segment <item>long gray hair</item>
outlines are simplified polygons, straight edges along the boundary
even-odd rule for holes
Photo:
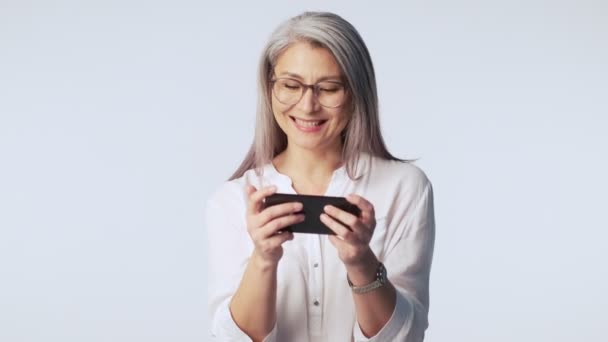
[[[263,167],[287,147],[287,137],[275,121],[272,110],[270,81],[277,59],[281,53],[296,42],[305,42],[328,49],[333,55],[344,74],[350,94],[352,115],[347,126],[342,134],[343,146],[342,157],[346,165],[346,172],[352,180],[361,151],[388,160],[409,161],[396,158],[388,152],[380,132],[378,102],[375,75],[370,55],[360,35],[351,24],[336,14],[325,12],[305,12],[284,22],[272,34],[260,57],[258,76],[258,92],[256,126],[254,140],[245,158],[229,180],[240,178],[248,170],[254,168],[257,175],[261,175]]]

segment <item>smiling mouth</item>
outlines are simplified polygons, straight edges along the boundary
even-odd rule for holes
[[[328,120],[304,120],[290,116],[291,119],[299,126],[305,128],[311,128],[319,126],[325,123]]]

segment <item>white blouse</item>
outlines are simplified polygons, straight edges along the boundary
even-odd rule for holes
[[[377,223],[370,246],[377,257],[386,267],[389,279],[397,290],[397,301],[392,317],[377,335],[367,339],[362,333],[357,320],[353,297],[347,282],[345,266],[338,257],[336,249],[324,235],[308,234],[295,234],[294,239],[283,244],[284,253],[277,270],[277,322],[271,333],[265,338],[267,342],[422,341],[428,324],[429,294],[429,277],[434,246],[435,228],[432,185],[424,173],[413,164],[386,160],[362,154],[357,167],[355,180],[349,179],[344,166],[335,170],[325,196],[343,196],[354,193],[364,197],[374,205]],[[252,341],[236,325],[229,310],[229,303],[239,284],[254,246],[246,229],[246,202],[245,185],[250,184],[257,187],[276,185],[280,193],[296,193],[288,176],[280,174],[270,162],[263,168],[263,177],[259,177],[251,169],[240,178],[223,184],[208,198],[205,217],[208,235],[209,261],[209,316],[211,320],[211,334],[215,341]]]

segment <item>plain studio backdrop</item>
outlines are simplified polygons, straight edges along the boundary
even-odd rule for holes
[[[252,141],[258,56],[271,31],[282,21],[305,10],[332,10],[353,23],[368,44],[377,72],[383,134],[391,151],[399,157],[416,158],[435,186],[437,236],[431,283],[431,310],[427,341],[607,341],[608,223],[605,213],[608,189],[608,3],[604,1],[490,1],[308,2],[96,1],[0,1],[0,342],[50,341],[65,342],[206,341],[209,325],[206,310],[207,258],[203,206],[208,195],[235,170]]]

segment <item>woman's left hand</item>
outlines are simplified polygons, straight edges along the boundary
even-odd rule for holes
[[[370,252],[369,244],[373,235],[374,229],[376,224],[374,206],[364,198],[354,194],[350,194],[346,198],[349,202],[356,205],[361,211],[361,215],[359,217],[333,206],[329,205],[324,208],[325,213],[321,214],[320,218],[322,222],[332,230],[337,235],[329,235],[330,242],[337,248],[339,256],[346,266],[357,265],[365,262],[365,258],[369,256]]]

